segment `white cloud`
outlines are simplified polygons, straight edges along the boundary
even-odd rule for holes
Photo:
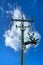
[[[8,46],[12,48],[16,51],[18,51],[20,49],[21,43],[21,32],[19,28],[17,30],[15,26],[17,24],[19,27],[20,23],[21,22],[16,21],[18,22],[14,21],[12,25],[11,29],[7,30],[4,35],[5,39],[5,45]],[[16,19],[20,19],[21,17],[21,10],[18,8],[17,8],[15,9],[14,9],[12,18],[13,16],[14,20],[16,17]],[[28,28],[27,28],[24,33],[24,42],[28,41],[29,39],[26,38],[28,37],[29,38],[28,34],[27,34],[29,30]],[[36,34],[38,33],[35,33],[34,37],[38,37],[41,36]],[[30,48],[31,46],[31,44],[30,44],[26,46],[26,48]],[[26,23],[23,24],[26,25],[28,25],[26,26],[30,25],[27,21]],[[25,15],[23,14],[24,19],[25,19]]]

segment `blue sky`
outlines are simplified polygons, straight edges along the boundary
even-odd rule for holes
[[[43,0],[0,0],[0,65],[20,65],[20,52],[16,52],[12,49],[10,47],[6,47],[5,44],[5,40],[3,36],[3,35],[5,32],[5,31],[9,29],[10,21],[10,16],[9,18],[8,14],[6,14],[6,11],[9,10],[8,2],[9,3],[11,3],[9,4],[13,6],[10,8],[10,10],[13,10],[14,7],[19,6],[21,7],[21,9],[26,16],[26,18],[28,18],[32,15],[34,18],[35,25],[35,29],[40,33],[41,37],[41,39],[39,44],[36,48],[32,48],[29,50],[28,51],[25,55],[24,61],[25,63],[25,65],[43,65]]]

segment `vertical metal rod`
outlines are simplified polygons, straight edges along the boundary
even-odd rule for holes
[[[21,22],[22,27],[21,32],[21,65],[24,65],[24,24],[25,23]]]

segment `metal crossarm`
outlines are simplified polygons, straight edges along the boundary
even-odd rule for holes
[[[33,22],[33,20],[29,20],[21,19],[12,19],[12,21],[17,21],[22,22],[20,21],[27,22]]]
[[[21,19],[13,19],[11,16],[11,20],[14,21],[25,22],[33,22],[33,21],[32,17],[31,19],[25,19],[24,20],[23,15]]]
[[[28,28],[32,26],[29,25],[28,26],[24,26],[24,28]],[[22,28],[22,26],[17,26],[16,24],[16,28]]]

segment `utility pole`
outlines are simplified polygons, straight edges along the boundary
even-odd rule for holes
[[[20,28],[21,32],[21,65],[24,65],[24,48],[25,47],[24,40],[24,33],[25,29],[30,27],[30,25],[28,26],[24,26],[24,22],[33,22],[33,20],[25,20],[22,15],[22,19],[12,19],[12,21],[17,21],[21,22],[21,26],[17,26],[16,24],[16,28]]]
[[[24,32],[26,28],[29,28],[30,27],[30,25],[29,26],[24,26],[24,22],[33,22],[33,20],[31,19],[30,20],[27,20],[27,19],[26,20],[23,18],[23,15],[21,19],[13,19],[13,18],[11,18],[12,21],[18,21],[18,22],[21,22],[21,25],[19,26],[16,25],[16,28],[20,28],[21,31],[21,65],[24,65],[24,50],[26,45],[28,45],[28,44],[32,44],[32,45],[35,44],[36,46],[37,42],[39,39],[35,39],[35,38],[33,38],[34,33],[31,35],[28,33],[29,36],[31,41],[24,42]],[[33,39],[32,38],[33,38]]]

